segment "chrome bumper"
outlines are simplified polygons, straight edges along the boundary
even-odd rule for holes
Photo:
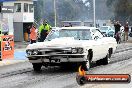
[[[43,63],[47,62],[51,63],[55,63],[68,62],[81,62],[86,61],[86,55],[84,54],[59,54],[55,55],[35,55],[27,56],[27,57],[29,60],[29,62],[34,63]]]

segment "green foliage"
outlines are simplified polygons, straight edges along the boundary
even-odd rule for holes
[[[132,13],[132,4],[129,4],[128,9],[128,11],[131,15]]]
[[[110,7],[112,6],[114,0],[107,0],[106,3],[107,6]]]
[[[107,4],[108,7],[112,9],[115,15],[114,14],[114,19],[117,20],[119,20],[123,22],[128,21],[130,22],[132,18],[131,16],[132,12],[132,2],[129,0],[107,0],[106,4]]]
[[[61,21],[85,21],[92,20],[93,18],[93,0],[87,0],[84,2],[81,0],[56,0],[56,4],[57,18],[57,26],[59,26]],[[55,18],[53,17],[55,17],[54,10],[54,0],[37,0],[35,8],[35,18],[39,23],[40,25],[40,21],[43,19],[46,19],[51,26],[54,26],[54,22]],[[113,15],[110,11],[110,14],[107,10],[106,6],[104,5],[106,0],[95,0],[96,2],[96,18],[100,20],[101,19],[110,19],[110,16],[108,15]],[[119,0],[107,0],[107,5],[108,3],[109,7],[114,3],[116,3],[114,2]],[[90,5],[88,6],[87,2],[88,3],[89,1]]]
[[[57,24],[59,27],[59,23],[62,21],[68,21],[72,20],[70,21],[74,20],[75,21],[80,20],[84,20],[89,18],[86,18],[88,13],[86,12],[88,12],[88,8],[83,4],[81,0],[56,0],[56,4],[57,18]],[[39,23],[41,20],[42,19],[46,19],[53,27],[54,25],[54,3],[53,1],[55,0],[39,0],[36,2],[35,11],[35,18]]]

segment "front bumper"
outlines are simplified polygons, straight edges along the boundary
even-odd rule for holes
[[[46,62],[51,63],[55,63],[68,62],[81,62],[86,61],[86,55],[84,54],[58,54],[56,55],[34,55],[26,56],[29,60],[29,62],[34,63],[46,63],[44,62],[48,63]]]

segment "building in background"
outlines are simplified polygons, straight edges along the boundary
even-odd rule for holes
[[[1,9],[1,10],[0,20],[7,19],[9,27],[9,34],[14,34],[14,40],[17,41],[23,41],[28,38],[24,38],[27,36],[24,35],[28,27],[33,23],[34,23],[34,11],[33,0],[0,0],[1,6],[1,8],[3,8],[5,7],[5,11],[6,10],[7,10],[6,8],[12,8],[13,6],[13,12],[8,12],[4,11],[3,13],[4,8],[3,10]]]

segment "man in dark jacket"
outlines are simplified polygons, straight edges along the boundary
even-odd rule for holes
[[[119,21],[118,21],[114,24],[115,30],[115,36],[117,43],[121,43],[119,41],[121,40],[119,32],[120,32],[121,23],[120,25]]]
[[[115,29],[115,34],[116,36],[116,32],[117,34],[120,30],[121,25],[118,20],[114,25]]]

